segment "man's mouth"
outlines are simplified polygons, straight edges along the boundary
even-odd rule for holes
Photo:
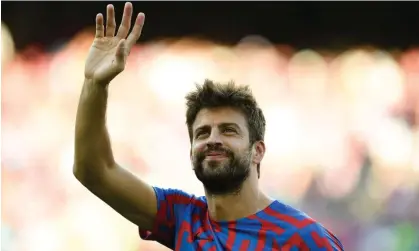
[[[218,156],[222,155],[225,156],[225,154],[226,153],[222,152],[211,151],[207,153],[206,156]]]
[[[219,152],[211,151],[213,152],[208,152],[206,155],[206,159],[219,159],[226,158],[227,156],[225,152]]]

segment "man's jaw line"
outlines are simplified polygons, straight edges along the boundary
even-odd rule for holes
[[[255,213],[260,210],[258,201],[259,193],[260,192],[258,187],[253,187],[253,186],[249,176],[242,184],[240,188],[237,192],[233,193],[219,194],[218,195],[210,194],[206,191],[206,195],[208,206],[209,212],[212,220],[219,221],[230,221],[235,220],[246,217]]]

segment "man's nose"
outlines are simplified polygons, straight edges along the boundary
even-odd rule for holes
[[[207,140],[207,146],[218,146],[222,145],[221,135],[217,132],[219,131],[213,130]]]

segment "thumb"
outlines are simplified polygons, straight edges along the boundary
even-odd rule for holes
[[[127,55],[126,54],[126,41],[125,39],[121,39],[117,45],[116,52],[116,59],[118,64],[122,64],[123,65],[125,64],[125,60]]]

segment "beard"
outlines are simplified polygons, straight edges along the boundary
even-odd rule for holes
[[[213,195],[218,195],[237,194],[241,189],[243,183],[248,177],[250,173],[251,155],[250,149],[239,155],[228,149],[221,146],[212,146],[203,151],[194,155],[193,162],[193,168],[196,176],[202,183],[207,193]],[[220,160],[206,160],[207,153],[211,151],[221,152],[227,157]]]

